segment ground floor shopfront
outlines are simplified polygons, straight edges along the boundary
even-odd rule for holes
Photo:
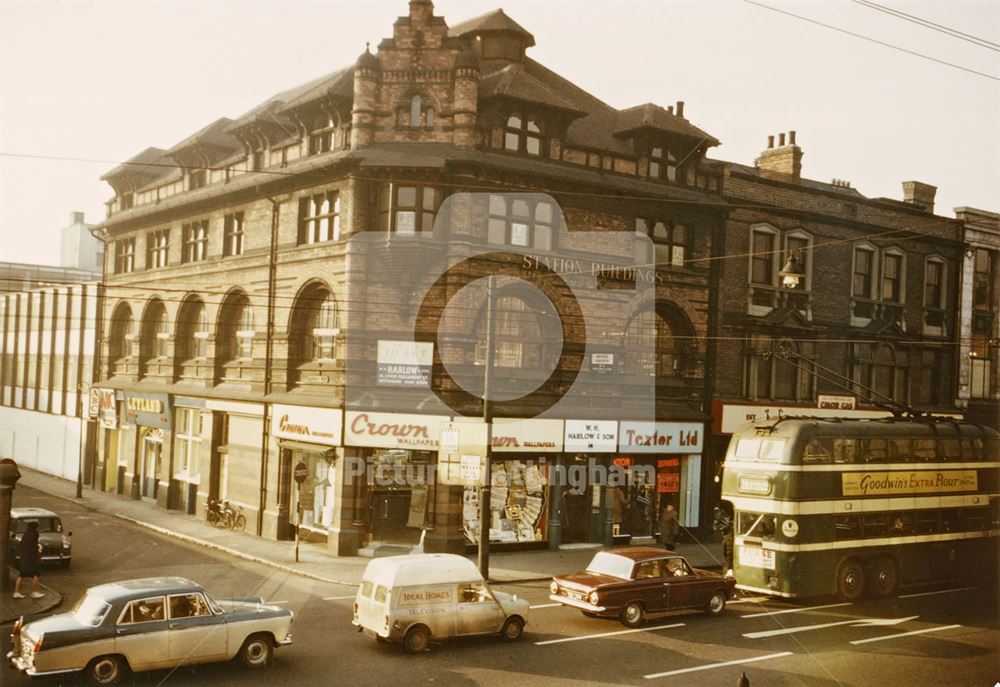
[[[426,415],[355,411],[299,405],[252,403],[105,388],[102,393],[94,488],[205,517],[210,502],[223,500],[246,515],[247,531],[272,539],[324,542],[333,554],[350,555],[379,544],[410,546],[422,544],[425,551],[463,552],[479,545],[481,488],[443,483],[439,471],[440,426],[456,418]],[[494,424],[490,476],[490,542],[499,547],[552,548],[571,543],[608,543],[613,535],[626,538],[655,537],[662,508],[672,502],[684,527],[699,526],[703,427],[699,423],[500,419]]]

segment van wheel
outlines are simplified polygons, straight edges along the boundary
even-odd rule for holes
[[[893,595],[896,591],[898,580],[897,570],[895,564],[891,558],[884,556],[878,558],[871,567],[870,572],[870,582],[871,590],[876,596],[883,597],[887,597]]]
[[[273,643],[270,637],[265,634],[255,634],[247,638],[240,650],[239,654],[239,658],[242,665],[248,668],[258,669],[268,666],[271,661],[273,649]]]
[[[850,559],[843,562],[838,570],[836,580],[838,594],[844,601],[853,602],[859,600],[863,594],[865,586],[865,579],[864,570],[858,560]]]
[[[620,620],[626,627],[633,628],[641,627],[645,624],[646,614],[644,607],[640,602],[633,601],[626,604],[622,609],[620,616]]]
[[[117,684],[128,669],[123,659],[118,656],[109,655],[107,656],[101,656],[92,660],[85,669],[84,673],[88,681],[92,684],[100,687]]]
[[[706,611],[709,615],[716,616],[722,613],[726,604],[726,593],[722,590],[717,590],[708,601],[706,605]]]
[[[430,639],[430,631],[424,626],[416,626],[409,629],[405,635],[403,641],[404,648],[409,653],[419,653],[425,651],[429,645]]]
[[[501,631],[503,638],[508,641],[518,641],[523,635],[524,622],[519,616],[512,616],[506,620]]]

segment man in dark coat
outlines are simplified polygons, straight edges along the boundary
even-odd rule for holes
[[[30,577],[32,581],[30,597],[36,599],[43,597],[45,593],[39,591],[38,571],[40,559],[38,525],[37,521],[28,521],[27,530],[22,537],[18,545],[18,563],[19,573],[16,579],[13,598],[22,600],[26,596],[20,591],[22,579]]]
[[[660,542],[667,550],[672,551],[676,548],[680,527],[676,512],[672,504],[668,504],[662,512],[660,520]]]

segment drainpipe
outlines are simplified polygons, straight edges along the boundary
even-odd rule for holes
[[[280,203],[269,196],[264,196],[272,205],[269,264],[268,275],[267,311],[263,397],[263,424],[261,454],[261,468],[259,486],[260,490],[256,534],[262,536],[267,497],[269,446],[271,427],[271,409],[268,399],[272,389],[272,374],[275,316],[276,282],[276,265],[279,219]]]

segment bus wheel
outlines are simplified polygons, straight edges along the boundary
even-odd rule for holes
[[[860,563],[852,558],[843,562],[838,569],[836,580],[837,586],[837,593],[843,600],[851,602],[856,601],[861,598],[865,587],[865,579],[864,570]]]
[[[884,556],[876,560],[870,569],[870,583],[872,592],[877,596],[882,597],[892,596],[896,591],[898,580],[897,570],[895,564],[891,558]]]

